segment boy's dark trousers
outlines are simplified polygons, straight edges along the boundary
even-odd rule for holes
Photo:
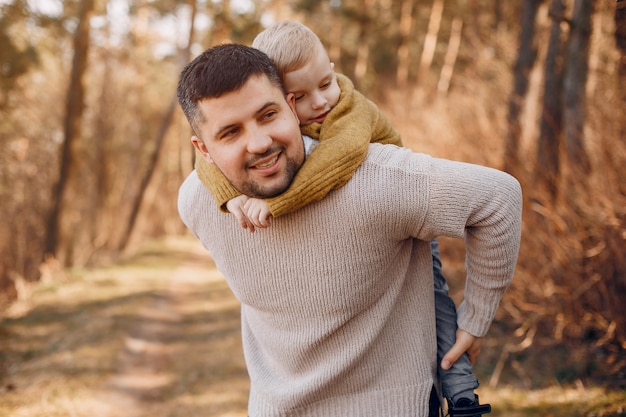
[[[441,416],[440,411],[440,403],[437,392],[436,387],[435,389],[434,385],[431,391],[429,402],[429,417],[439,417]]]

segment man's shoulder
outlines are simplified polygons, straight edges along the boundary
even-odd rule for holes
[[[409,148],[399,146],[392,144],[384,144],[375,142],[369,144],[368,153],[365,162],[379,164],[394,166],[410,166],[417,165],[422,166],[426,163],[431,160],[431,156],[426,154],[418,153]]]
[[[179,188],[179,194],[186,194],[192,192],[196,192],[202,184],[200,179],[196,170],[194,169],[185,179]]]
[[[196,170],[193,170],[183,182],[179,188],[178,197],[178,207],[179,213],[183,219],[190,210],[193,211],[193,208],[198,201],[206,199],[207,194],[210,198],[210,194],[208,190],[202,183],[198,176]]]

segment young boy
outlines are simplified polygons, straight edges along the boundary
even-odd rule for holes
[[[219,207],[234,214],[243,225],[253,231],[255,227],[269,227],[269,218],[292,212],[308,204],[321,199],[332,190],[344,185],[365,157],[370,140],[387,144],[401,145],[400,136],[383,115],[379,113],[376,105],[356,91],[351,81],[346,77],[335,73],[322,44],[314,33],[304,26],[291,21],[283,21],[260,33],[255,39],[252,46],[266,53],[276,64],[290,94],[295,96],[296,108],[303,134],[319,139],[319,143],[308,157],[306,163],[299,171],[289,189],[281,195],[266,200],[250,199],[235,190],[214,165],[198,158],[196,164],[198,174],[215,198]],[[243,209],[245,201],[257,208],[254,215]]]
[[[251,198],[240,194],[225,178],[213,164],[209,164],[201,158],[197,158],[196,169],[203,183],[212,193],[221,209],[233,213],[245,229],[270,227],[270,218],[292,212],[323,197],[331,191],[344,185],[364,159],[370,142],[401,145],[400,135],[372,102],[356,91],[351,81],[346,77],[336,73],[320,40],[309,28],[297,22],[282,21],[261,32],[255,39],[252,46],[266,53],[274,62],[289,94],[293,95],[302,133],[320,141],[309,155],[288,190],[278,196],[264,200]],[[464,354],[449,370],[439,369],[443,394],[447,399],[450,416],[477,417],[491,411],[488,404],[480,405],[474,391],[478,386],[468,355]],[[437,351],[439,364],[456,341],[456,308],[448,293],[448,287],[442,273],[437,240],[431,242],[435,282],[435,297],[438,346]]]

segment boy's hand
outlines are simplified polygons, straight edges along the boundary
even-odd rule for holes
[[[253,198],[249,198],[245,203],[244,207],[247,217],[248,221],[252,223],[255,227],[260,228],[266,228],[271,226],[271,214],[267,203],[265,200]]]
[[[252,234],[255,230],[254,224],[249,220],[246,212],[245,207],[246,202],[250,199],[248,196],[242,194],[232,199],[227,202],[226,206],[229,212],[233,214],[239,222],[242,228],[250,230]]]
[[[476,337],[465,331],[459,328],[456,333],[456,342],[448,352],[444,356],[440,365],[442,369],[447,370],[467,351],[471,363],[475,364],[481,350],[483,337]]]

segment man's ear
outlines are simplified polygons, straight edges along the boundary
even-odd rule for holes
[[[214,163],[213,162],[210,156],[207,148],[203,141],[195,135],[191,137],[191,141],[193,145],[198,151],[205,160],[210,163]]]
[[[295,99],[295,94],[293,93],[288,93],[285,98],[291,110],[295,117],[298,122],[298,126],[300,123],[296,110]]]

